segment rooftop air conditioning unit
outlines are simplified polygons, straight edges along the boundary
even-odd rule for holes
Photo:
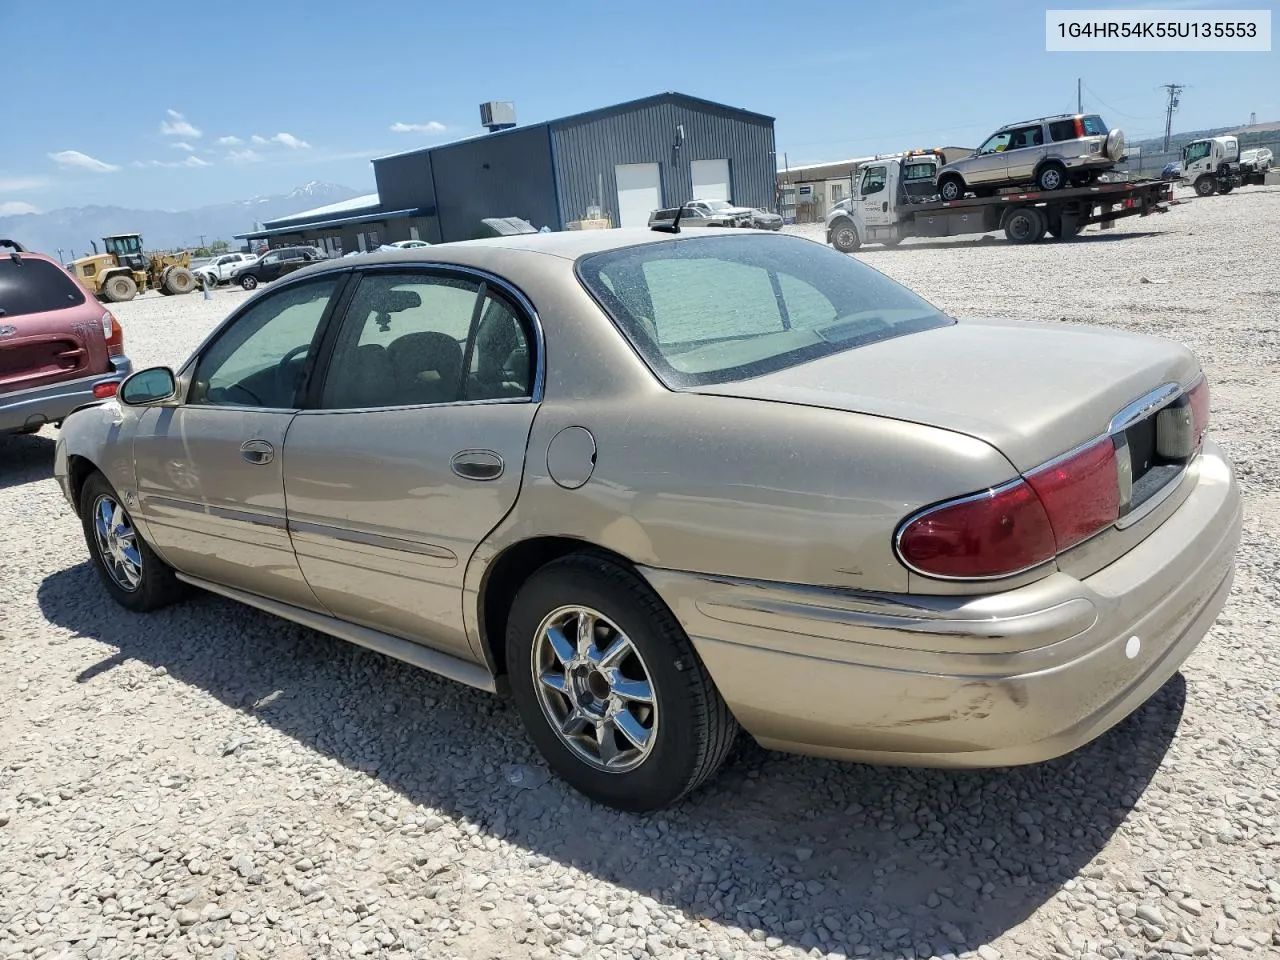
[[[491,101],[480,104],[480,112],[482,125],[492,132],[516,126],[516,117],[514,103],[510,101]]]

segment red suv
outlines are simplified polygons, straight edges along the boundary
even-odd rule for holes
[[[48,423],[57,425],[76,408],[114,396],[120,382],[132,371],[132,365],[124,354],[122,329],[116,318],[91,293],[54,260],[41,254],[29,252],[16,242],[0,238],[0,434],[35,432]]]

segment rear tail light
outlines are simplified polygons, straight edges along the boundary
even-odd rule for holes
[[[1027,480],[1045,508],[1053,528],[1058,553],[1107,527],[1119,518],[1120,498],[1116,445],[1108,436],[1062,459],[1029,474]]]
[[[1188,391],[1188,400],[1193,413],[1194,439],[1197,446],[1201,443],[1209,425],[1210,417],[1210,395],[1208,382],[1205,376],[1201,375]]]
[[[1117,459],[1114,442],[1108,436],[1014,482],[984,493],[937,505],[910,519],[901,529],[896,540],[899,556],[911,569],[928,576],[949,579],[991,579],[1012,575],[1039,565],[1115,522],[1119,516],[1120,500]]]
[[[124,343],[123,330],[118,321],[110,311],[104,311],[101,320],[109,356],[122,356],[124,352]]]
[[[1055,552],[1055,541],[1050,520],[1034,490],[1022,479],[991,491],[934,507],[911,519],[901,530],[897,538],[897,549],[902,559],[910,568],[929,576],[953,579],[978,579],[1005,576],[1040,564],[1052,558]]]
[[[93,387],[92,392],[95,398],[100,399],[108,399],[116,395],[120,384],[116,381],[109,381],[97,384]]]

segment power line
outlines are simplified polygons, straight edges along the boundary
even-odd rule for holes
[[[1085,84],[1084,87],[1090,93],[1092,98],[1110,111],[1128,119],[1137,120],[1151,120],[1158,119],[1159,115],[1133,115],[1120,110],[1101,98],[1092,88]]]

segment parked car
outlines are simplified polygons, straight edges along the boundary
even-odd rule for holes
[[[1179,180],[1180,166],[1179,161],[1175,160],[1166,164],[1162,169],[1160,176],[1162,180]]]
[[[948,202],[961,199],[968,190],[979,196],[992,195],[1000,187],[1029,184],[1047,192],[1071,185],[1082,186],[1096,180],[1099,174],[1113,168],[1125,155],[1125,134],[1118,128],[1110,129],[1099,115],[1060,115],[1006,125],[995,132],[970,156],[944,165],[938,172],[938,191],[941,199]]]
[[[254,290],[259,284],[270,282],[310,264],[327,259],[326,255],[317,248],[304,246],[284,247],[270,250],[253,262],[233,268],[230,281],[237,283],[245,290]]]
[[[754,228],[779,231],[783,224],[783,218],[779,215],[760,208],[752,208],[751,213],[750,226]]]
[[[224,254],[212,258],[204,265],[193,271],[210,287],[216,286],[221,283],[230,281],[237,269],[250,265],[259,259],[255,254],[237,252]]]
[[[384,248],[397,249],[416,249],[431,246],[429,242],[416,239],[412,239],[393,242],[385,245]]]
[[[93,294],[53,258],[26,250],[20,243],[0,239],[0,434],[35,433],[46,424],[59,425],[77,406],[111,396],[133,367],[124,352],[123,329],[113,314],[94,298]]]
[[[1111,329],[1047,322],[954,319],[858,260],[797,236],[723,229],[680,232],[621,230],[519,235],[309,266],[241,304],[176,372],[161,366],[134,373],[114,401],[69,416],[57,440],[54,469],[108,595],[130,611],[153,610],[195,585],[490,691],[509,690],[529,735],[557,773],[592,799],[639,811],[666,805],[707,780],[727,756],[740,725],[766,747],[852,760],[966,767],[1018,765],[1061,755],[1101,735],[1164,685],[1209,628],[1231,589],[1241,501],[1229,461],[1207,433],[1209,389],[1193,353],[1177,342]]]
[[[681,207],[673,207],[658,209],[651,212],[648,223],[650,230],[662,224],[674,222],[677,212],[680,214],[679,224],[682,229],[702,227],[732,227],[737,226],[740,218],[736,216],[722,216],[713,214],[702,208],[685,205]]]

